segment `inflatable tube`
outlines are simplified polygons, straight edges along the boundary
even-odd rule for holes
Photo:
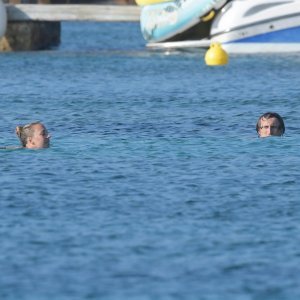
[[[3,0],[0,0],[0,38],[4,36],[6,29],[7,24],[7,20],[6,9],[2,1]]]
[[[138,6],[143,6],[157,4],[159,3],[171,1],[172,0],[135,0],[136,4],[140,5]]]
[[[142,9],[140,20],[141,30],[145,40],[152,43],[165,41],[199,23],[201,18],[209,13],[213,9],[218,9],[224,5],[228,0],[173,0],[173,1],[151,5],[145,6]]]

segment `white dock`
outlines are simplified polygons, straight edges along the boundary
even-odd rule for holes
[[[79,21],[118,22],[116,21],[125,22],[139,22],[141,9],[139,6],[129,5],[79,5],[69,4],[65,5],[61,4],[60,5],[52,4],[17,4],[15,5],[6,5],[8,20],[11,21]]]

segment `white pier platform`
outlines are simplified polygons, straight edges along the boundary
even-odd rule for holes
[[[114,22],[118,21],[123,22],[139,22],[141,9],[139,6],[129,5],[78,5],[70,4],[66,5],[44,4],[18,4],[16,5],[6,5],[8,20],[11,21],[93,21],[104,22],[109,21]]]

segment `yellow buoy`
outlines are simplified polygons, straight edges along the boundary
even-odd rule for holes
[[[205,55],[205,60],[206,64],[211,66],[224,65],[228,63],[228,55],[224,49],[222,48],[220,43],[214,42],[210,45],[210,46]]]
[[[172,1],[170,0],[135,0],[136,4],[140,6],[141,6],[151,5],[165,2]]]

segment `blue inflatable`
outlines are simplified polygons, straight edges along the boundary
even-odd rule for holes
[[[228,0],[173,0],[173,1],[144,6],[142,9],[140,18],[141,30],[146,41],[151,42],[159,42],[164,41],[190,28],[200,22],[200,18],[204,16],[214,9],[218,9],[224,5]]]

